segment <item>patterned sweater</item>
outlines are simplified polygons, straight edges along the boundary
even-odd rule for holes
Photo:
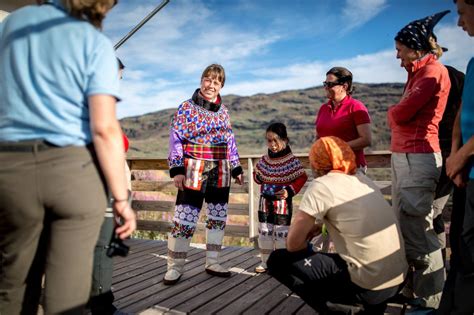
[[[185,174],[185,160],[189,159],[205,161],[220,161],[225,160],[229,162],[233,178],[235,178],[243,172],[240,164],[238,152],[227,109],[219,96],[216,103],[209,102],[202,98],[199,93],[199,89],[197,89],[192,98],[180,104],[171,122],[170,131],[168,163],[170,168],[170,173],[171,177],[180,174]]]
[[[307,175],[300,161],[293,155],[289,146],[279,152],[273,153],[270,151],[258,161],[253,175],[256,183],[261,185],[261,195],[271,197],[278,191],[282,189],[286,189],[290,198],[297,194],[304,185],[307,180]]]

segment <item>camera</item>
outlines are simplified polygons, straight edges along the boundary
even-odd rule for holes
[[[111,241],[107,247],[106,256],[111,257],[117,256],[126,257],[129,252],[129,246],[125,245],[123,242],[115,232],[115,229],[113,230]],[[113,198],[109,198],[109,202],[108,211],[113,212],[112,210],[113,206],[114,200]],[[117,225],[122,225],[123,223],[120,217],[114,216]],[[128,202],[131,207],[132,196],[131,192],[132,191],[128,190]]]
[[[125,257],[128,255],[129,251],[129,246],[125,245],[122,240],[118,237],[116,233],[114,232],[111,240],[108,246],[106,253],[107,256],[110,257],[118,256]]]

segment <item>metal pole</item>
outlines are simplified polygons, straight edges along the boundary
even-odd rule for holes
[[[116,50],[132,36],[145,24],[158,12],[165,6],[169,3],[170,0],[163,0],[159,6],[158,6],[151,12],[138,24],[126,35],[118,42],[114,45],[114,49]]]

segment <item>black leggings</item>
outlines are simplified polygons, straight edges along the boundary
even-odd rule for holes
[[[267,263],[269,274],[285,285],[297,294],[309,305],[314,308],[317,312],[324,313],[328,311],[326,304],[329,301],[333,303],[344,304],[363,304],[364,308],[366,314],[383,314],[386,307],[386,300],[398,293],[398,286],[381,290],[375,291],[362,288],[356,285],[351,281],[346,262],[337,254],[327,253],[315,253],[309,250],[297,252],[289,252],[285,249],[280,249],[275,251],[271,254]]]

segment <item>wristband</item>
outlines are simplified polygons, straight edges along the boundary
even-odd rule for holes
[[[125,201],[129,203],[130,205],[132,201],[132,195],[130,190],[126,190],[128,191],[128,197],[125,199],[120,199],[112,198],[112,202],[115,203],[121,202],[125,202]]]

